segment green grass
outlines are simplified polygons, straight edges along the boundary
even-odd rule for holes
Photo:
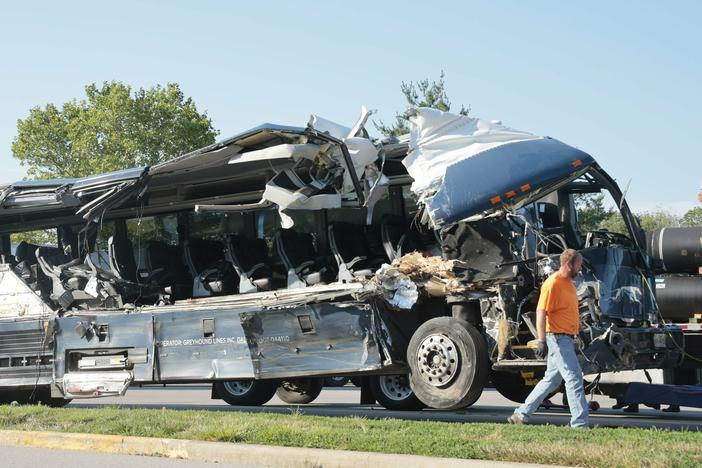
[[[354,417],[332,417],[306,416],[294,411],[288,415],[257,413],[132,409],[113,407],[94,409],[55,409],[39,406],[10,407],[0,405],[0,429],[11,430],[73,432],[263,444],[296,447],[324,448],[462,458],[598,467],[603,466],[637,467],[702,466],[702,435],[695,432],[648,429],[600,428],[584,431],[554,426],[512,426],[505,424],[477,423],[454,423],[394,420],[376,420]]]

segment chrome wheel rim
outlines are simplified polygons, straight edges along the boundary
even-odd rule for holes
[[[413,395],[413,392],[409,385],[409,381],[406,375],[391,375],[387,376],[379,376],[379,387],[384,396],[393,401],[402,401]]]
[[[458,365],[458,352],[455,344],[448,336],[441,334],[434,334],[428,336],[420,343],[416,357],[420,376],[426,383],[435,387],[439,387],[444,386],[451,382],[457,373]]]
[[[224,387],[230,394],[240,396],[248,393],[251,389],[254,381],[234,380],[232,381],[225,381],[223,385]]]

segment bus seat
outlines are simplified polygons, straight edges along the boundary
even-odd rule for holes
[[[333,273],[329,267],[329,263],[326,258],[319,256],[314,244],[313,236],[308,233],[300,233],[292,229],[282,229],[276,234],[275,241],[276,249],[288,272],[288,288],[297,288],[317,284],[324,284],[333,279]]]
[[[183,254],[185,263],[193,280],[193,297],[202,297],[234,293],[235,289],[232,285],[234,278],[234,274],[225,259],[224,245],[218,241],[192,238],[184,241],[183,248]]]
[[[328,231],[330,248],[338,267],[338,272],[337,277],[339,281],[345,282],[352,281],[354,277],[368,277],[373,275],[383,262],[382,259],[373,258],[368,247],[367,236],[363,226],[340,222],[329,224]]]
[[[239,293],[243,293],[261,291],[265,291],[273,289],[273,271],[268,253],[268,247],[266,243],[263,239],[256,239],[238,235],[229,235],[226,239],[226,247],[228,259],[239,276]]]
[[[390,262],[408,253],[415,251],[424,251],[425,247],[418,233],[410,228],[407,221],[403,217],[394,215],[385,215],[381,221],[381,234],[383,249],[387,258]]]

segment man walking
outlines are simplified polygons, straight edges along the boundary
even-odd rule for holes
[[[570,427],[581,428],[588,428],[588,408],[583,385],[583,374],[576,355],[574,344],[574,338],[579,331],[580,320],[578,310],[578,299],[575,287],[572,281],[578,274],[582,266],[582,256],[574,249],[566,249],[560,256],[560,269],[546,280],[542,286],[537,307],[537,336],[539,343],[536,355],[542,359],[547,352],[547,367],[544,378],[538,383],[527,398],[524,404],[517,408],[507,421],[512,424],[525,424],[547,396],[557,389],[564,379],[571,415]]]

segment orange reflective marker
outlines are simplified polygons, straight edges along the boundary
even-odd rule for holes
[[[582,165],[582,161],[579,159],[572,162],[572,167],[575,168],[576,168]]]
[[[491,198],[490,197],[490,201],[492,204],[496,204],[500,202],[501,202],[501,198],[499,195]]]
[[[511,190],[505,194],[507,198],[513,198],[518,193],[514,190]]]
[[[525,192],[531,189],[531,188],[530,184],[525,184],[519,187],[522,192]]]

